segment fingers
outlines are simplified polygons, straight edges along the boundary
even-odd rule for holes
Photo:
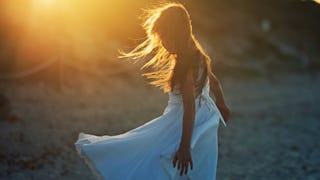
[[[186,162],[188,161],[181,161],[181,167],[180,172],[180,176],[182,176],[183,172],[184,172],[186,167]]]
[[[226,116],[225,120],[226,118],[228,122],[230,118],[230,116],[227,112],[225,116]]]
[[[190,162],[190,168],[192,171],[193,167],[193,163],[191,158],[190,160],[180,161],[179,162],[178,170],[180,170],[180,176],[184,175],[182,174],[186,174],[188,173],[189,165]]]
[[[189,166],[191,171],[193,168],[193,162],[191,157],[188,158],[188,160],[182,159],[179,158],[177,154],[176,154],[173,159],[172,164],[173,162],[173,166],[175,169],[176,165],[179,172],[180,170],[180,176],[184,175],[182,174],[187,174],[188,172]],[[178,166],[177,164],[178,162]]]
[[[175,168],[177,161],[177,156],[176,154],[173,160],[173,167]]]
[[[181,163],[180,176],[182,176],[183,172],[184,172],[185,166],[183,161],[180,161]]]
[[[185,161],[185,169],[184,173],[187,174],[188,170],[188,165],[189,161]]]
[[[228,120],[229,122],[230,114],[230,110],[228,108],[224,108],[223,111],[224,116],[227,122]]]

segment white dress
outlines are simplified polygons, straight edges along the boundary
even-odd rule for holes
[[[75,143],[76,150],[83,159],[97,179],[118,180],[175,180],[180,179],[203,180],[215,180],[218,154],[218,140],[217,136],[219,123],[219,119],[226,125],[222,116],[209,94],[209,80],[207,77],[206,83],[200,95],[195,100],[195,106],[196,110],[194,126],[191,142],[191,154],[193,162],[193,170],[188,169],[187,175],[180,176],[180,171],[173,167],[172,159],[175,153],[178,149],[182,134],[183,108],[182,97],[171,92],[169,94],[168,104],[162,115],[136,128],[119,135],[109,136],[110,135],[98,136],[81,132],[80,131],[78,139]]]

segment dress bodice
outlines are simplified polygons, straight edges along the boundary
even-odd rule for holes
[[[172,103],[182,103],[182,96],[179,91],[179,90],[176,89],[172,92],[167,93],[169,94],[169,101],[167,102]],[[195,97],[195,100],[198,101],[198,100],[201,96],[210,97],[209,92],[210,94],[210,88],[208,76],[205,83],[205,84],[202,90],[199,95]]]
[[[195,101],[196,109],[203,107],[203,106],[208,108],[209,111],[213,114],[218,113],[219,116],[222,123],[226,126],[226,124],[222,115],[217,107],[215,103],[210,96],[210,83],[209,78],[207,75],[205,84],[203,88],[198,95],[198,96],[195,97]],[[166,109],[170,109],[170,106],[175,105],[177,105],[182,106],[183,104],[182,95],[180,94],[178,89],[174,89],[174,91],[168,93],[169,96],[168,105]]]
[[[169,102],[182,102],[182,96],[178,87],[176,87],[172,90],[174,91],[169,92]],[[210,96],[209,95],[210,90],[209,79],[207,75],[205,82],[206,81],[204,86],[202,90],[201,89],[200,94],[197,94],[195,98],[196,98],[196,100],[202,95]],[[198,85],[200,82],[201,81],[201,77],[203,73],[205,67],[203,63],[201,63],[195,82],[195,85]]]

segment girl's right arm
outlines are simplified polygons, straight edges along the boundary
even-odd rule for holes
[[[216,101],[216,104],[223,117],[226,122],[228,121],[230,116],[230,112],[228,106],[226,105],[224,96],[222,88],[220,83],[216,76],[212,73],[210,73],[209,76],[210,85],[210,89],[213,93],[215,97]]]

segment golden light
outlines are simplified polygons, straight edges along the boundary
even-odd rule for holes
[[[314,2],[315,2],[319,4],[320,4],[320,0],[314,0]]]
[[[53,4],[56,0],[33,0],[34,5],[35,4],[48,6]]]
[[[112,1],[108,0],[103,1],[99,0],[23,0],[14,0],[0,1],[0,31],[5,39],[5,44],[12,53],[11,57],[3,57],[4,60],[12,57],[17,66],[21,66],[39,64],[57,56],[61,57],[69,63],[86,66],[86,63],[115,59],[117,55],[117,45],[119,42],[115,41],[116,37],[129,36],[131,35],[126,33],[131,31],[133,23],[139,30],[138,18],[136,22],[127,20],[133,17],[134,13],[138,14],[139,8],[143,2],[142,0],[134,1],[130,1],[130,7],[127,0]]]

